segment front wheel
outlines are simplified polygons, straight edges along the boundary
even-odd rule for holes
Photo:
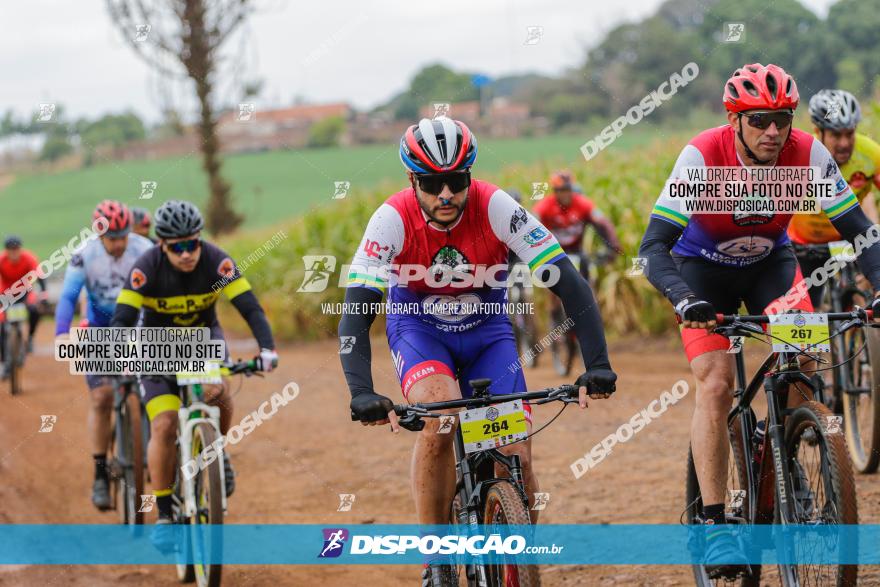
[[[530,525],[530,516],[520,494],[510,481],[502,481],[492,485],[486,493],[483,518],[483,523],[490,526],[507,525]],[[540,585],[540,579],[537,565],[518,565],[514,562],[503,562],[500,564],[486,565],[488,587],[531,587]]]
[[[811,400],[800,405],[787,420],[785,427],[785,454],[788,458],[793,494],[791,510],[796,524],[817,525],[858,525],[857,502],[853,472],[839,420],[827,407]],[[800,541],[793,545],[796,560],[805,562],[792,567],[794,579],[791,584],[811,585],[856,586],[858,567],[854,565],[821,565],[809,563],[813,549],[820,548],[825,552],[835,550],[842,555],[857,551],[858,545],[845,537],[834,544],[810,544]]]
[[[119,448],[120,456],[123,466],[123,474],[120,480],[120,486],[117,494],[123,500],[122,509],[122,522],[127,524],[142,525],[144,520],[144,514],[140,510],[140,499],[144,492],[144,467],[143,433],[141,428],[142,420],[140,399],[135,392],[128,392],[121,410],[122,444]]]
[[[12,326],[6,330],[8,339],[7,343],[6,364],[7,372],[10,382],[10,395],[16,395],[21,393],[22,385],[22,373],[23,369],[25,348],[23,339],[22,330],[18,323],[10,325]]]
[[[223,511],[222,460],[218,458],[198,472],[193,480],[195,487],[196,513],[190,521],[193,527],[191,533],[194,568],[197,584],[201,587],[220,587],[222,564],[212,564],[223,552],[221,525],[223,524]],[[214,427],[207,423],[200,423],[193,431],[191,456],[197,462],[201,462],[199,456],[205,448],[211,445],[217,439],[217,433]]]

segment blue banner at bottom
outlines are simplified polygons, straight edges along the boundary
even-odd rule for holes
[[[588,525],[488,526],[354,525],[238,525],[173,527],[173,552],[162,553],[151,543],[152,526],[78,525],[0,525],[0,564],[245,564],[420,564],[428,560],[445,559],[459,564],[502,561],[519,564],[556,565],[705,564],[707,547],[721,529],[734,535],[750,564],[880,564],[880,525],[776,526]],[[714,563],[735,562],[718,559]]]

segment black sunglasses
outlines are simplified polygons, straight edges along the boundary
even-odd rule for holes
[[[167,243],[168,249],[176,255],[180,255],[185,252],[189,252],[191,253],[197,250],[200,246],[200,238],[195,238],[173,243]]]
[[[466,189],[470,186],[471,181],[470,171],[461,171],[448,173],[418,175],[416,176],[420,189],[424,192],[430,195],[439,195],[443,189],[443,185],[447,185],[452,193],[457,193]]]
[[[763,112],[757,112],[745,115],[750,126],[763,130],[768,128],[774,122],[778,130],[786,129],[792,123],[793,117],[793,113],[784,111],[767,111]]]

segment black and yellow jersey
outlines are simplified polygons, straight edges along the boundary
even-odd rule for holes
[[[215,305],[221,293],[225,294],[248,322],[261,347],[270,349],[274,348],[268,324],[246,278],[242,276],[235,262],[226,252],[211,243],[202,240],[199,260],[192,272],[183,272],[174,268],[160,246],[151,248],[136,260],[118,297],[112,326],[134,326],[138,309],[143,309],[142,327],[210,327],[218,325]]]

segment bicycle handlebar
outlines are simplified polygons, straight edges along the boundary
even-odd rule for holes
[[[240,360],[221,366],[221,373],[224,375],[230,375],[243,374],[247,376],[263,372],[263,370],[256,359],[250,359],[252,360],[244,361]]]
[[[732,315],[716,314],[716,321],[718,326],[730,325],[736,322],[762,324],[770,322],[771,315]],[[841,321],[854,319],[866,321],[870,321],[874,318],[872,310],[858,308],[849,312],[826,313],[829,322]]]
[[[443,410],[461,407],[470,408],[483,407],[515,400],[532,401],[536,406],[551,401],[562,401],[566,403],[577,402],[578,386],[567,384],[561,386],[535,391],[501,395],[484,396],[421,404],[400,404],[394,405],[394,411],[398,416],[400,426],[412,431],[419,431],[425,426],[421,419],[427,417],[438,418],[446,414],[433,413]],[[351,419],[356,420],[353,414]]]

